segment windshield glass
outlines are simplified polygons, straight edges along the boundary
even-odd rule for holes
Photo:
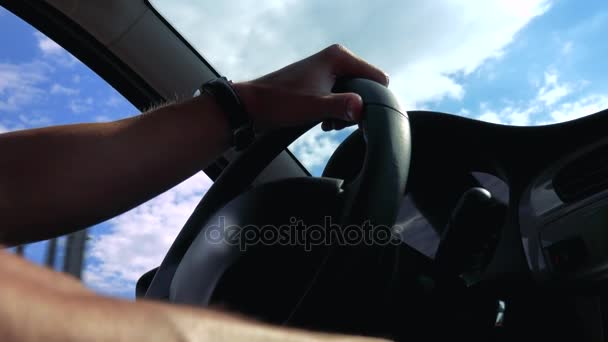
[[[608,48],[603,36],[608,26],[608,2],[529,0],[349,1],[299,1],[291,0],[247,1],[152,0],[152,4],[218,71],[234,80],[245,80],[260,76],[311,54],[333,43],[340,43],[387,72],[391,79],[390,88],[397,95],[405,109],[425,109],[446,112],[492,122],[514,125],[539,125],[570,120],[608,108],[608,84],[604,76],[608,71],[608,64],[603,60]],[[349,132],[324,133],[316,127],[289,147],[314,176],[320,174],[329,156]]]

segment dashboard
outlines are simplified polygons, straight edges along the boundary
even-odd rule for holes
[[[402,235],[405,242],[432,258],[441,242],[442,232],[459,197],[468,187],[481,186],[506,203],[508,212],[500,227],[486,227],[498,231],[498,241],[485,275],[486,279],[505,281],[512,285],[515,278],[532,279],[538,283],[562,284],[591,282],[608,278],[608,139],[604,131],[608,124],[608,110],[573,121],[545,126],[525,127],[498,125],[436,112],[414,111],[409,113],[412,130],[412,160],[406,200],[403,207],[409,207],[400,217],[401,222],[411,222],[409,235]]]
[[[535,178],[523,196],[520,208],[520,224],[523,244],[529,266],[536,278],[540,281],[560,279],[565,280],[598,280],[608,277],[608,141],[604,140],[565,156],[548,167]]]

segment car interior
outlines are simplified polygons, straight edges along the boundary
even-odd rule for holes
[[[364,100],[365,121],[334,152],[320,177],[312,177],[287,147],[313,125],[265,133],[243,152],[229,151],[203,171],[215,181],[183,227],[159,267],[143,275],[137,284],[136,298],[215,308],[277,325],[405,340],[421,337],[432,340],[443,338],[504,341],[541,339],[604,341],[608,318],[608,165],[607,110],[569,122],[533,127],[519,127],[488,123],[447,113],[402,110],[391,90],[369,80],[342,79],[337,82],[334,92],[358,92]],[[24,19],[90,67],[141,110],[170,99],[189,97],[203,82],[221,76],[147,1],[0,0],[0,5]],[[399,236],[399,243],[375,244],[255,244],[242,249],[246,226],[288,225],[294,217],[308,226],[321,225],[329,218],[341,229],[366,222],[376,226],[401,228],[390,232]],[[220,220],[237,228],[232,240],[215,241],[210,234]]]

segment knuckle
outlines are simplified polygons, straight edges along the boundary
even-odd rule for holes
[[[326,47],[326,52],[332,57],[336,58],[341,57],[347,54],[348,54],[348,50],[343,45],[336,43],[337,44],[333,44],[327,48]]]

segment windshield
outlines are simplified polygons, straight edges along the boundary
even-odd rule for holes
[[[529,0],[349,1],[299,1],[291,0],[245,1],[152,0],[152,4],[219,72],[234,80],[246,80],[265,74],[311,54],[333,43],[340,43],[387,72],[391,78],[390,88],[397,95],[405,109],[424,109],[446,112],[492,122],[514,125],[539,125],[570,120],[608,108],[608,84],[604,75],[608,74],[608,63],[603,62],[608,48],[603,36],[608,26],[608,2]],[[329,156],[349,132],[324,133],[316,127],[289,147],[314,176],[320,174]]]

